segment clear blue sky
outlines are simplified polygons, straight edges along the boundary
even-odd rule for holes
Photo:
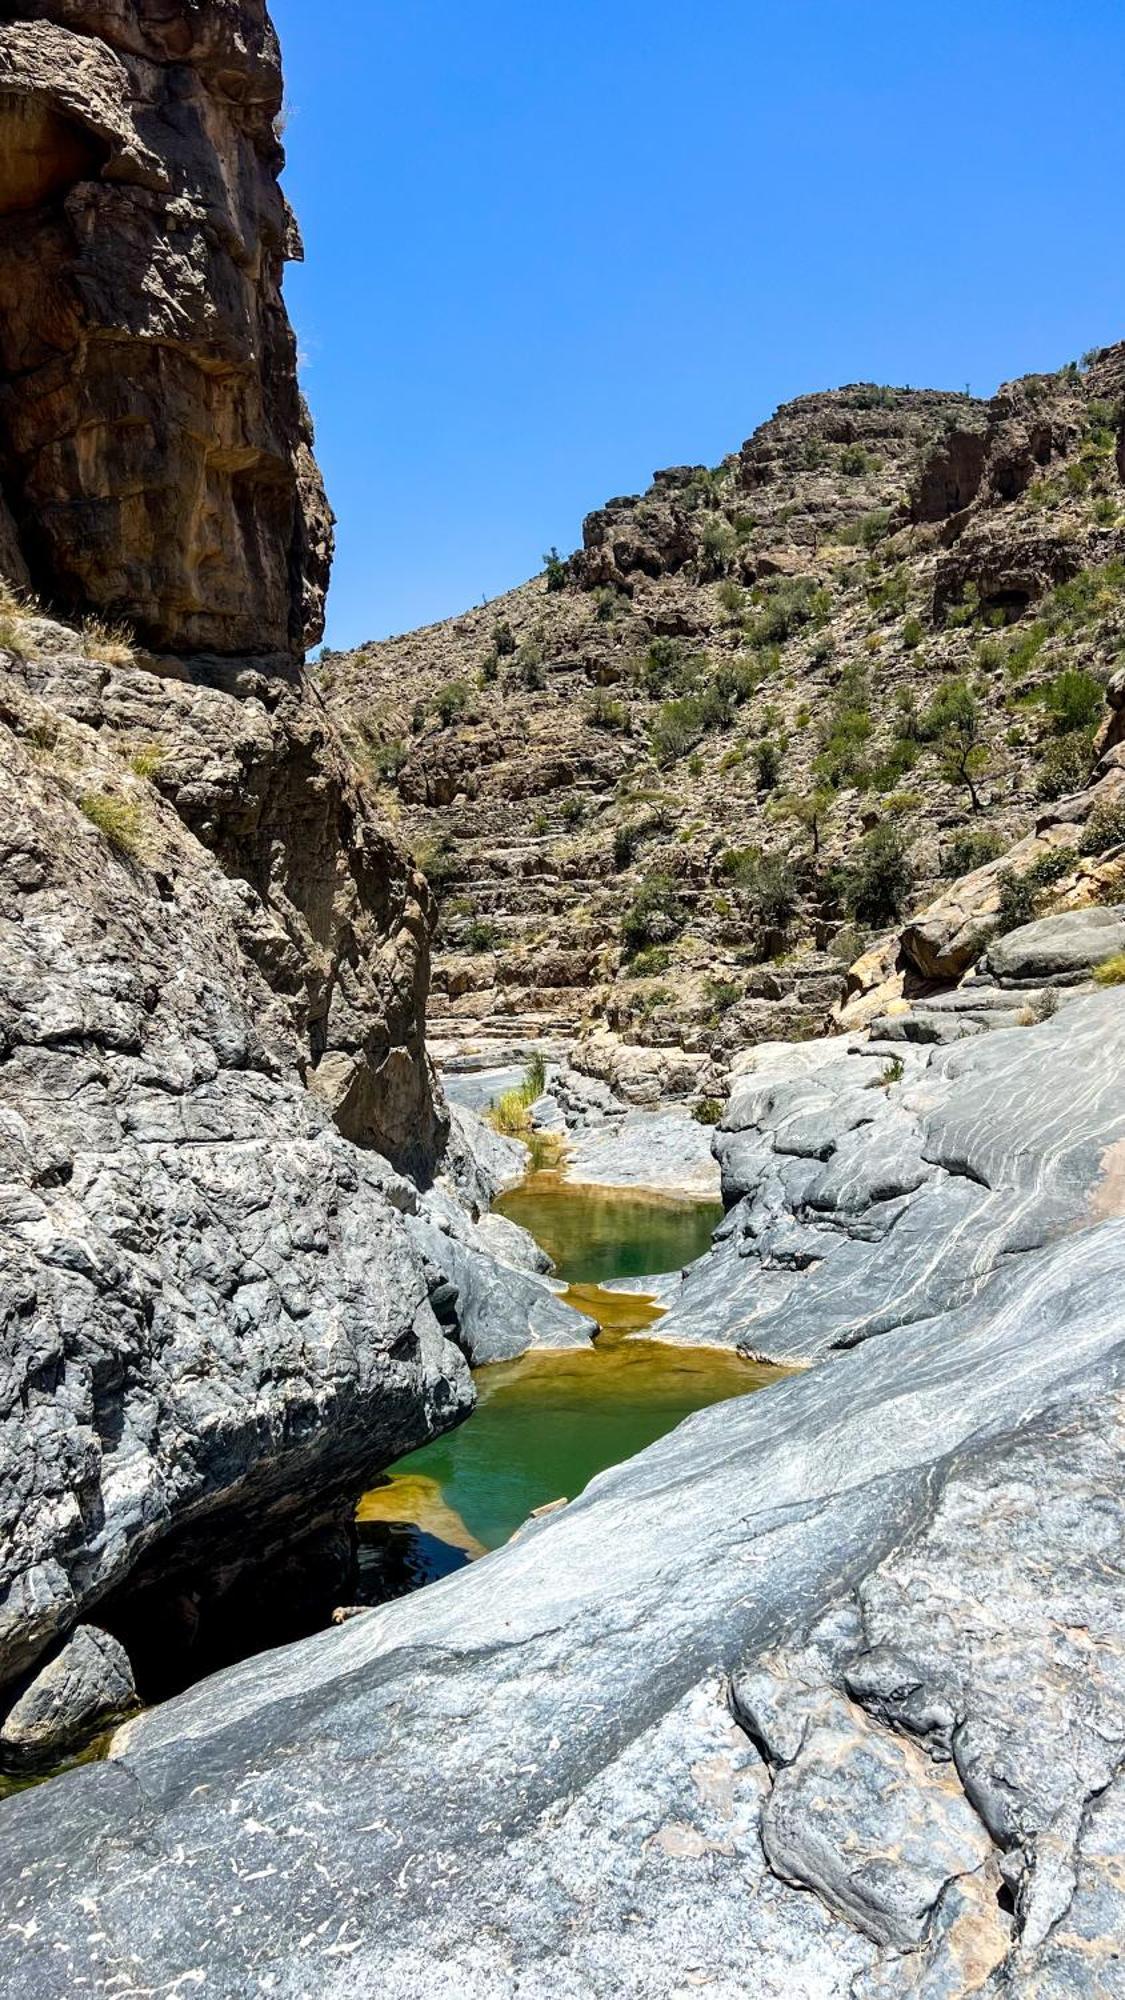
[[[658,465],[719,459],[787,396],[856,379],[992,390],[1002,377],[1064,361],[1125,333],[1122,107],[1125,96],[1125,20],[1119,0],[945,0],[942,6],[893,0],[494,0],[273,0],[288,66],[287,188],[305,232],[308,261],[286,280],[339,536],[328,640],[340,646],[432,621],[525,579],[549,545],[576,546],[583,514],[611,494],[643,488]]]

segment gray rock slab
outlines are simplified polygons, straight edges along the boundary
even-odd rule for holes
[[[1109,957],[1125,951],[1125,906],[1099,906],[1066,912],[1027,924],[989,943],[986,962],[990,972],[1001,982],[1029,982],[1088,972]]]
[[[419,1217],[408,1219],[407,1228],[428,1272],[452,1290],[448,1322],[471,1366],[516,1358],[534,1347],[566,1349],[589,1346],[598,1331],[596,1321],[564,1304],[541,1276],[504,1264]]]
[[[1081,1565],[1099,1561],[1097,1504],[1120,1441],[1117,1398],[1125,1368],[1125,1223],[1110,1219],[1004,1263],[970,1301],[759,1394],[701,1412],[505,1549],[440,1584],[296,1647],[246,1663],[126,1727],[111,1760],[0,1808],[0,1979],[13,2000],[49,2000],[127,1978],[158,1988],[200,1976],[222,1995],[413,1995],[422,1976],[435,1994],[630,1995],[659,2000],[707,1980],[721,1994],[912,1993],[921,1974],[945,1981],[970,1932],[987,1974],[1003,1978],[1023,1947],[995,1898],[999,1852],[967,1820],[947,1757],[928,1776],[924,1740],[877,1709],[854,1714],[841,1785],[822,1812],[813,1780],[788,1786],[785,1879],[770,1867],[762,1836],[780,1774],[729,1711],[722,1675],[748,1666],[804,1688],[823,1725],[808,1754],[823,1762],[845,1698],[841,1660],[908,1636],[910,1602],[931,1604],[917,1639],[932,1648],[951,1630],[945,1661],[915,1668],[939,1692],[960,1673],[982,1758],[975,1794],[1036,1753],[1017,1733],[1023,1683],[1030,1717],[1043,1676],[1057,1689],[1048,1725],[1067,1734],[1059,1611],[1088,1603]],[[1087,1925],[1116,1922],[1122,1893],[1109,1858],[1114,1819],[1076,1814],[1070,1904]],[[1035,1616],[1034,1514],[1052,1511],[1060,1549],[1070,1520],[1091,1523],[1028,1648],[1022,1620]],[[982,1546],[978,1584],[958,1595],[959,1554],[999,1515],[998,1541]],[[1100,1967],[1067,1946],[1075,1993],[1094,1999]],[[1109,1696],[1087,1730],[1114,1757]],[[937,1896],[918,1954],[897,1948]],[[973,1673],[980,1615],[993,1672]],[[1064,1642],[1077,1661],[1086,1641],[1069,1611]],[[881,1608],[897,1593],[908,1614],[900,1630]],[[933,1833],[927,1845],[919,1816],[932,1784]],[[863,1861],[862,1893],[846,1879],[850,1852]],[[1072,1807],[1094,1769],[1062,1785]]]

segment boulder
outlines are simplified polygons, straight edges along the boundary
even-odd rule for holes
[[[1005,985],[1034,984],[1086,976],[1107,959],[1125,951],[1125,904],[1068,911],[1027,924],[990,943],[987,955],[988,970]]]
[[[68,1750],[124,1717],[138,1700],[132,1671],[126,1649],[108,1633],[92,1625],[78,1625],[58,1654],[39,1672],[9,1710],[0,1729],[0,1765],[17,1774],[38,1770],[58,1762]]]

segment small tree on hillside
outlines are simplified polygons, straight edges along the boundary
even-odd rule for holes
[[[942,771],[948,782],[963,785],[968,791],[973,811],[978,812],[983,808],[976,782],[988,766],[989,754],[983,735],[981,709],[968,683],[963,677],[946,682],[938,691],[925,716],[925,734],[937,747]]]
[[[829,785],[818,785],[806,794],[788,794],[778,802],[777,813],[806,832],[810,840],[814,860],[819,858],[822,838],[836,799],[835,791]]]

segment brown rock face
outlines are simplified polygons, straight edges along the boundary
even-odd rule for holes
[[[301,248],[277,178],[283,157],[273,129],[282,98],[277,42],[262,0],[103,0],[31,0],[0,8],[0,280],[6,306],[0,331],[0,560],[62,609],[98,611],[129,623],[154,650],[235,654],[299,653],[320,636],[333,526],[312,454],[310,422],[297,385],[295,343],[280,296],[282,265]]]

